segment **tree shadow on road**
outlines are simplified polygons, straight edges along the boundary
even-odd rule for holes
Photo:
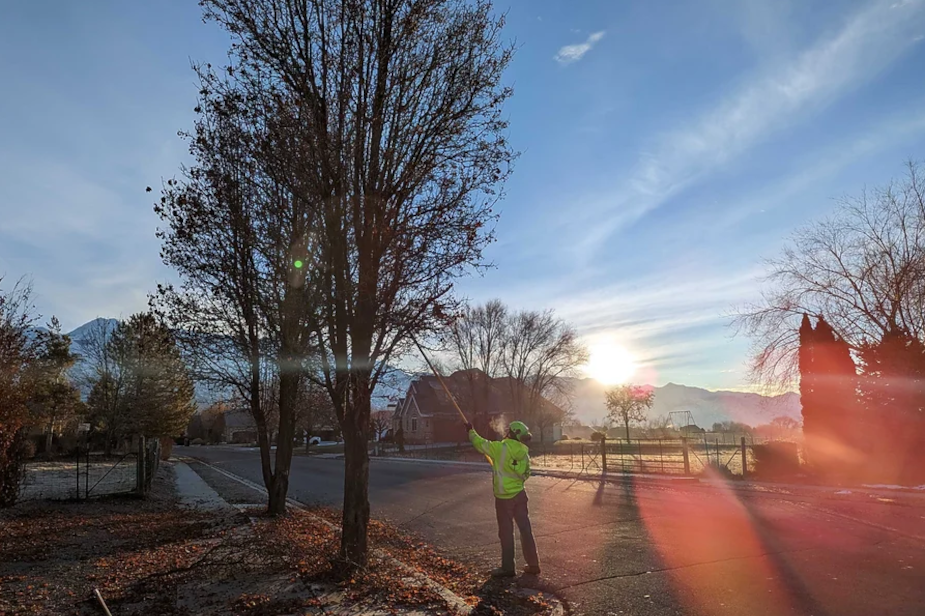
[[[786,556],[788,550],[771,534],[771,521],[747,498],[739,498],[741,503],[751,519],[752,527],[765,555],[771,563],[774,571],[778,573],[781,582],[788,591],[796,607],[801,613],[812,614],[816,616],[827,616],[830,612],[823,607],[816,599],[811,588],[791,565]]]

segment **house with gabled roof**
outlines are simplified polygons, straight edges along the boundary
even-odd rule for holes
[[[452,443],[467,441],[466,430],[452,402],[435,376],[424,375],[416,378],[410,383],[404,397],[399,401],[392,420],[392,435],[402,430],[404,443]],[[511,378],[491,378],[479,369],[458,371],[443,378],[457,402],[479,433],[494,438],[506,422],[519,418],[529,422],[533,409],[517,412],[524,405],[517,403],[519,394],[523,400],[523,387]],[[543,412],[556,419],[556,425],[566,413],[543,397],[538,402]],[[562,430],[556,426],[545,435],[547,441],[556,439]],[[539,434],[534,430],[534,435],[538,438]]]

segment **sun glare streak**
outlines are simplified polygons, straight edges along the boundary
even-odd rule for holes
[[[712,475],[716,484],[708,499],[694,491],[669,490],[662,499],[638,499],[640,516],[666,567],[673,570],[672,581],[679,596],[684,597],[690,608],[710,612],[717,600],[715,588],[733,588],[743,597],[766,606],[766,613],[773,616],[800,613],[778,567],[773,558],[762,558],[770,549],[763,541],[748,510],[729,487],[723,486],[719,475]],[[700,563],[723,563],[736,563],[728,567],[696,566]],[[683,521],[679,520],[678,512],[684,512]]]
[[[624,346],[611,342],[601,342],[591,346],[589,361],[584,370],[587,375],[605,385],[615,385],[625,383],[631,379],[636,372],[638,367],[633,356]]]

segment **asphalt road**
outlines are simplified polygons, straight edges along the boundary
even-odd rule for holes
[[[753,486],[749,489],[654,482],[613,484],[535,477],[528,482],[531,516],[540,552],[544,582],[561,594],[575,614],[667,615],[672,614],[774,616],[789,614],[822,616],[925,615],[925,498],[921,495]],[[391,520],[416,533],[451,557],[489,569],[499,563],[490,474],[479,469],[373,460],[371,470],[370,497],[373,517]],[[296,456],[292,464],[290,496],[306,504],[341,505],[344,461]],[[176,448],[176,454],[196,457],[261,484],[258,452],[228,447]]]

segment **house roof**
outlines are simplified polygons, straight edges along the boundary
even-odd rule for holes
[[[229,410],[224,413],[224,420],[226,429],[230,428],[256,429],[256,424],[249,410],[237,409],[232,410]]]
[[[496,416],[511,412],[519,407],[516,401],[519,392],[525,392],[525,388],[512,378],[491,378],[480,370],[458,371],[447,377],[443,377],[444,381],[463,411],[468,413],[476,410],[488,416]],[[456,415],[456,410],[436,376],[425,375],[417,378],[410,384],[406,398],[409,403],[416,404],[418,409],[423,416],[431,416]],[[540,398],[539,404],[543,405],[549,412],[564,416],[564,411],[544,398]]]

